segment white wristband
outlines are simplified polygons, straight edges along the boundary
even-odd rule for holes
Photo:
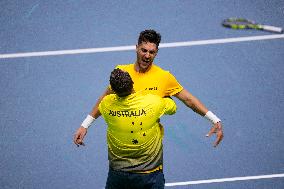
[[[94,118],[90,115],[88,115],[82,123],[81,126],[87,129],[90,127],[93,122],[94,122],[95,118]]]
[[[206,118],[214,124],[215,124],[221,121],[217,116],[210,111],[208,111],[204,117]]]

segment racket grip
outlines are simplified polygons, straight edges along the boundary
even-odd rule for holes
[[[267,31],[279,33],[283,33],[283,29],[279,27],[264,25],[262,25],[262,29]]]

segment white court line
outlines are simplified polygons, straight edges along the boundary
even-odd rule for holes
[[[200,184],[217,183],[228,182],[237,181],[254,180],[262,179],[277,178],[283,178],[284,176],[284,174],[273,174],[271,175],[266,175],[252,176],[238,177],[226,178],[216,179],[204,180],[190,181],[182,182],[166,183],[165,186],[169,187],[173,186],[177,186],[194,185]]]
[[[0,59],[17,58],[30,57],[51,56],[63,55],[80,54],[85,54],[96,53],[107,52],[126,51],[133,50],[135,49],[135,45],[130,45],[132,46],[120,46],[114,47],[94,48],[80,49],[66,50],[48,51],[32,52],[18,53],[0,54]],[[218,39],[204,40],[194,41],[178,42],[166,43],[161,43],[159,47],[160,48],[164,48],[181,47],[190,46],[205,45],[218,44],[231,43],[238,42],[253,41],[264,40],[279,39],[284,38],[284,34],[276,34],[272,35],[255,36],[243,37],[232,38]]]

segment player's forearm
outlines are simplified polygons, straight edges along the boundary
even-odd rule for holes
[[[203,116],[208,112],[208,109],[194,96],[187,91],[188,90],[183,89],[183,90],[175,95],[178,99],[182,101],[186,106],[190,108],[195,112]]]
[[[88,129],[93,123],[101,114],[99,110],[99,105],[103,97],[103,96],[99,98],[96,104],[93,108],[92,110],[87,116],[84,120],[81,125],[81,127],[85,127],[83,128]]]
[[[97,119],[101,114],[99,110],[99,105],[103,98],[108,95],[113,93],[111,89],[110,90],[108,86],[104,93],[100,96],[95,105],[90,113],[90,114],[93,118]]]
[[[99,110],[99,105],[102,100],[106,95],[102,95],[97,101],[95,105],[89,115],[96,119],[101,115],[100,111]]]
[[[81,126],[87,129],[88,128],[90,127],[95,120],[96,119],[101,115],[100,111],[99,110],[99,105],[103,98],[107,95],[112,93],[112,92],[108,87],[105,92],[100,97],[97,101],[91,112],[90,112],[82,123]]]
[[[185,105],[189,107],[195,112],[203,116],[207,119],[214,124],[215,124],[221,121],[217,116],[206,108],[199,100],[186,90],[184,88],[183,90],[175,95],[176,97],[182,101]]]
[[[196,97],[192,96],[192,97],[187,99],[184,101],[183,101],[185,105],[192,109],[195,112],[201,115],[202,116],[204,116],[208,111],[208,110]]]

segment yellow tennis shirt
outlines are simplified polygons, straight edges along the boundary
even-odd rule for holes
[[[170,96],[172,96],[181,91],[183,88],[172,74],[168,71],[162,69],[154,64],[151,66],[150,70],[145,73],[140,73],[135,70],[135,64],[129,64],[125,65],[119,65],[115,68],[118,68],[129,73],[134,83],[134,89],[137,93],[139,91],[144,91],[144,94],[153,94],[157,95],[161,97]]]
[[[108,155],[110,167],[116,170],[139,172],[140,171],[148,171],[158,167],[158,166],[162,165],[163,158],[162,141],[163,136],[159,124],[159,118],[165,114],[174,114],[176,111],[176,105],[172,99],[168,98],[162,98],[156,95],[149,94],[145,95],[140,92],[124,97],[118,97],[117,95],[113,94],[105,96],[99,105],[99,109],[108,126],[107,131]]]

